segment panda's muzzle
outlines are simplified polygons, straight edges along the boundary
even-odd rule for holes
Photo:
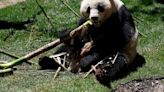
[[[102,22],[98,20],[98,17],[95,17],[95,20],[94,18],[92,19],[91,20],[93,24],[95,27],[99,27],[101,23]]]
[[[93,21],[95,20],[91,20],[93,24],[95,27],[99,27],[101,23],[101,22],[97,20]]]
[[[91,20],[96,21],[98,20],[98,17],[91,17]]]
[[[99,11],[96,9],[91,9],[90,12],[89,18],[94,21],[97,21],[99,16]]]
[[[97,9],[92,9],[91,8],[89,17],[91,21],[92,21],[94,26],[96,27],[100,26],[101,23],[99,17],[100,17],[99,12]]]

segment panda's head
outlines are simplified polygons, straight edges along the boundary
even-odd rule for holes
[[[80,10],[81,16],[85,18],[86,19],[90,19],[93,23],[95,27],[100,27],[110,16],[120,8],[123,4],[120,0],[82,0],[81,3]]]

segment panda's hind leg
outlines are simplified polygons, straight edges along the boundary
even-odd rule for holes
[[[127,60],[126,56],[123,55],[125,54],[119,53],[114,63],[112,63],[114,64],[108,63],[112,61],[105,62],[101,65],[97,67],[96,71],[95,72],[96,77],[99,82],[105,85],[107,84],[105,83],[107,83],[119,76],[120,76],[120,75],[122,71],[123,70],[127,68]]]
[[[80,60],[80,64],[81,72],[86,72],[90,70],[91,69],[91,65],[94,65],[100,60],[99,55],[98,53],[91,53],[93,54],[89,54],[84,57]]]
[[[107,64],[105,61],[102,65],[100,65],[98,66],[95,72],[96,79],[102,84],[109,87],[111,81],[122,78],[126,76],[131,72],[137,70],[138,67],[142,66],[145,62],[145,61],[144,57],[143,57],[137,53],[135,58],[133,62],[134,63],[127,64],[129,63],[127,63],[129,59],[125,55],[124,53],[119,53],[114,63],[114,64],[109,63],[110,62],[109,60]]]
[[[137,69],[137,68],[141,67],[146,63],[145,58],[138,53],[137,53],[135,58],[134,58],[133,62],[128,65],[128,68],[129,72],[136,71]]]

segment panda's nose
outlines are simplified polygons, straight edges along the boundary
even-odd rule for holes
[[[98,17],[92,17],[90,18],[94,21],[98,20]]]

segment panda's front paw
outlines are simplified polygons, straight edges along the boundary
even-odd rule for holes
[[[71,30],[64,30],[60,32],[59,33],[59,37],[61,41],[62,39],[62,41],[68,38],[69,38],[69,33],[70,35]]]
[[[90,52],[93,46],[93,42],[91,41],[86,43],[85,43],[82,49],[81,48],[81,52],[80,55],[83,56],[87,53]]]

